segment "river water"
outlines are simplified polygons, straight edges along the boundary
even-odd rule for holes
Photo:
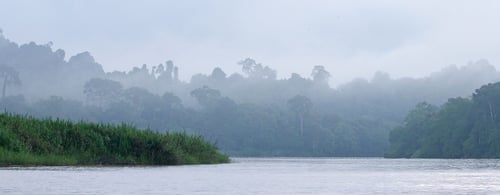
[[[6,167],[0,168],[0,194],[218,194],[285,194],[289,195],[296,194],[399,194],[403,193],[418,194],[500,194],[500,160],[472,160],[406,159],[358,158],[233,158],[231,164],[211,165],[176,166],[140,167]]]

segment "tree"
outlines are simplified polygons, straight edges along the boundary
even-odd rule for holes
[[[179,70],[177,66],[175,66],[173,72],[173,79],[174,81],[178,81],[179,80],[178,75],[179,77],[179,71],[178,73]]]
[[[331,76],[329,72],[325,70],[324,66],[320,65],[315,65],[313,69],[311,75],[313,77],[313,81],[314,81],[318,83],[325,83],[327,84],[330,77]]]
[[[300,131],[299,133],[302,137],[303,134],[304,118],[310,111],[313,105],[309,98],[305,96],[299,95],[297,95],[287,101],[287,106],[288,104],[289,109],[296,113],[299,119],[299,127]]]
[[[19,74],[13,67],[5,65],[0,65],[0,77],[3,78],[2,98],[3,99],[4,99],[6,95],[6,90],[8,85],[20,85],[21,83],[21,81],[19,77]]]
[[[166,79],[169,81],[171,81],[173,77],[174,65],[172,61],[170,60],[166,62],[166,67],[167,65],[166,72]]]
[[[440,142],[442,142],[441,157],[450,158],[459,158],[464,156],[463,149],[465,140],[467,139],[470,133],[469,123],[468,116],[470,112],[471,108],[473,105],[471,100],[467,98],[450,98],[446,103],[442,105],[436,117],[436,120],[433,126],[434,130],[434,137],[437,133],[440,137]]]
[[[485,85],[478,89],[476,91],[473,95],[473,100],[477,109],[475,111],[477,116],[484,116],[484,118],[488,118],[488,121],[483,121],[496,128],[497,126],[497,118],[498,114],[497,112],[500,108],[500,81],[499,83],[489,84]]]
[[[245,59],[237,63],[242,66],[242,71],[246,74],[251,78],[266,79],[276,79],[276,71],[267,66],[263,66],[261,63],[257,63],[254,59],[248,58]]]
[[[164,73],[165,69],[163,65],[164,64],[159,64],[156,69],[154,73],[156,74],[154,75],[160,75]]]
[[[84,94],[86,94],[88,100],[91,104],[95,104],[101,108],[106,106],[113,102],[115,102],[120,99],[123,89],[122,85],[119,82],[107,79],[94,78],[85,83],[84,88]]]
[[[289,79],[288,78],[289,86],[293,86],[294,88],[299,89],[301,90],[306,89],[310,87],[312,83],[309,79],[306,79],[302,77],[298,74],[296,73],[292,73]]]
[[[165,104],[168,105],[168,108],[183,108],[182,104],[182,100],[177,96],[174,94],[170,92],[165,92],[161,97]]]
[[[177,81],[179,80],[179,69],[178,67],[174,65],[173,61],[169,60],[167,61],[166,62],[164,67],[163,64],[158,65],[158,66],[154,72],[158,77],[159,80],[166,81],[166,82]]]
[[[79,76],[77,77],[82,77],[86,80],[93,77],[99,77],[104,75],[105,73],[101,65],[95,61],[94,57],[88,52],[84,52],[75,55],[70,58],[68,62],[68,67],[70,67],[73,71],[79,73],[75,75]],[[64,59],[64,54],[62,50],[58,50],[60,54],[58,55],[62,55],[61,59]]]
[[[214,68],[211,75],[210,74],[210,78],[216,81],[222,81],[226,79],[226,74],[221,68],[217,67],[215,68]]]
[[[427,154],[422,153],[422,146],[428,143],[427,138],[434,132],[432,127],[435,121],[438,110],[436,106],[429,104],[425,102],[420,102],[422,103],[417,104],[415,108],[409,112],[405,119],[403,126],[397,127],[392,131],[390,133],[389,140],[391,143],[391,147],[385,155],[387,157],[402,157],[406,158],[415,157],[426,157]]]
[[[127,100],[132,105],[141,109],[153,109],[159,106],[160,105],[154,105],[161,99],[158,96],[153,94],[146,89],[138,87],[132,87],[122,91],[124,92],[122,94],[122,95],[126,101]]]
[[[221,94],[218,90],[214,89],[211,88],[207,86],[202,86],[204,87],[196,89],[192,91],[191,91],[190,95],[196,99],[201,106],[207,107],[211,105],[217,100],[221,98]]]
[[[469,121],[472,121],[468,138],[464,143],[464,156],[469,157],[475,157],[492,156],[496,154],[488,154],[488,150],[496,147],[491,147],[498,144],[494,137],[497,137],[500,124],[500,120],[498,120],[498,109],[500,109],[500,82],[487,84],[476,90],[472,97],[473,106],[469,114]],[[493,149],[492,152],[497,149]]]

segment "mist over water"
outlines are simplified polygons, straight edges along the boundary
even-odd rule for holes
[[[500,2],[492,0],[472,1],[375,1],[283,0],[147,1],[111,0],[103,1],[18,0],[0,2],[0,109],[8,113],[0,116],[0,194],[404,194],[500,194],[500,96],[500,11]],[[98,167],[20,167],[3,165],[85,162],[98,164],[102,162],[135,164],[146,156],[177,161],[176,156],[186,158],[185,163],[200,163],[193,156],[206,157],[203,148],[221,152],[234,158],[231,164],[191,166]],[[172,145],[173,140],[140,141],[143,134],[153,136],[181,132],[203,143],[197,146],[189,139],[175,139],[183,148]],[[123,128],[133,126],[148,132],[123,131],[123,140],[100,128],[121,124]],[[120,155],[102,156],[113,153],[104,146],[120,150]],[[83,131],[69,121],[80,121],[79,125],[91,128]],[[383,159],[379,157],[396,158],[435,158],[431,159]],[[37,123],[34,118],[43,118],[44,123]]]
[[[126,71],[106,72],[101,64],[87,51],[67,58],[65,50],[54,50],[51,44],[39,44],[32,42],[21,45],[0,34],[0,71],[5,81],[2,90],[1,106],[4,111],[40,117],[50,117],[78,121],[100,122],[116,124],[125,123],[159,132],[182,131],[200,136],[219,147],[223,152],[233,156],[307,156],[382,156],[388,147],[389,132],[404,121],[407,113],[421,101],[439,105],[454,97],[470,98],[474,90],[485,84],[500,81],[500,74],[489,61],[482,59],[457,66],[453,65],[424,77],[416,78],[394,78],[386,72],[377,72],[369,79],[356,79],[335,87],[329,86],[329,81],[341,73],[321,65],[311,66],[309,75],[294,73],[285,78],[277,78],[279,71],[271,65],[252,58],[244,58],[234,63],[243,73],[230,73],[219,67],[214,67],[210,74],[195,73],[187,83],[178,77],[189,68],[170,59],[155,65],[141,65]]]

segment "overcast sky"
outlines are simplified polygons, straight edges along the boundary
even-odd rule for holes
[[[336,85],[357,77],[370,78],[378,70],[390,73],[392,77],[423,76],[451,64],[461,65],[484,58],[499,68],[500,62],[500,1],[421,1],[360,1],[306,0],[300,1],[284,0],[280,1],[264,0],[177,1],[157,0],[134,1],[130,0],[8,0],[0,2],[0,27],[7,38],[18,43],[33,41],[43,44],[53,41],[53,49],[65,49],[67,57],[88,50],[107,71],[129,69],[143,64],[156,65],[170,59],[179,66],[181,79],[187,80],[195,73],[210,73],[215,66],[221,67],[226,73],[239,72],[238,61],[250,57],[277,70],[280,78],[288,77],[293,71],[308,77],[314,65],[324,65],[332,75],[331,84]]]

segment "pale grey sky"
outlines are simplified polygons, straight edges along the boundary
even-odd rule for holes
[[[459,1],[455,0],[429,1],[383,1],[283,0],[206,0],[188,1],[147,0],[143,1],[118,0],[0,0],[0,27],[7,38],[19,43],[33,41],[44,44],[52,40],[54,49],[65,49],[67,57],[88,50],[103,66],[106,71],[130,69],[143,64],[156,65],[170,59],[180,67],[181,79],[187,80],[195,73],[210,73],[214,67],[219,66],[227,73],[240,72],[237,61],[249,57],[278,70],[278,77],[283,78],[295,72],[308,77],[314,65],[324,65],[332,75],[331,84],[336,85],[358,77],[369,78],[378,70],[390,73],[392,77],[413,76],[423,76],[451,64],[463,65],[472,60],[487,59],[498,68],[500,64],[500,1]]]

